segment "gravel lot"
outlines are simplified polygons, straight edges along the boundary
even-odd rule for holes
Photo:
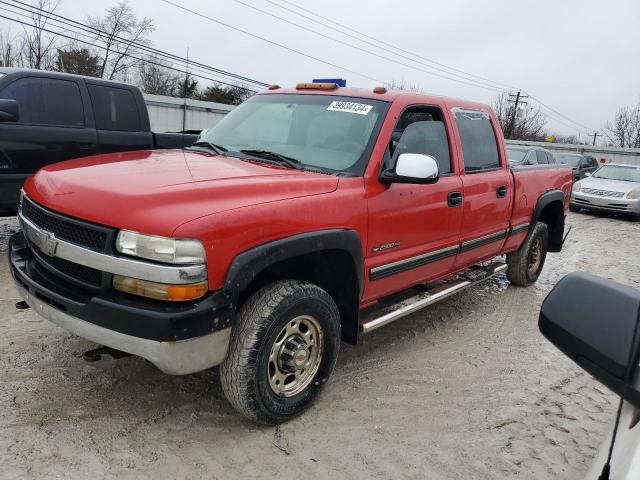
[[[0,478],[187,478],[381,478],[493,479],[514,478],[582,478],[615,413],[616,399],[551,346],[537,331],[537,311],[548,290],[565,274],[575,270],[590,271],[640,288],[638,249],[640,222],[571,213],[567,222],[575,227],[563,253],[550,255],[538,285],[526,289],[511,287],[503,276],[368,335],[355,347],[344,345],[333,376],[319,402],[306,415],[280,427],[261,427],[242,420],[228,405],[220,389],[217,369],[183,377],[168,377],[138,357],[87,364],[79,356],[93,345],[69,334],[27,311],[14,310],[17,295],[11,284],[4,254],[0,262]],[[0,219],[0,250],[6,250],[6,233],[16,228],[15,220]]]

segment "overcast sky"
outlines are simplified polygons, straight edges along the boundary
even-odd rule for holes
[[[640,0],[461,0],[429,1],[407,0],[325,1],[287,0],[291,3],[297,4],[388,43],[452,67],[526,90],[551,107],[587,127],[600,129],[620,106],[640,101]],[[350,86],[372,87],[380,82],[296,54],[204,19],[157,0],[130,0],[136,13],[153,19],[157,28],[152,37],[155,47],[185,56],[188,47],[190,57],[200,62],[269,83],[290,85],[316,77],[344,77]],[[427,92],[490,102],[498,92],[444,79],[355,50],[258,12],[233,0],[174,0],[186,7],[365,76],[386,81],[397,80],[418,85]],[[375,49],[277,7],[265,0],[240,0],[370,51]],[[63,0],[59,12],[75,19],[98,14],[115,1],[91,2],[84,0]],[[570,128],[550,119],[549,126],[556,132],[567,134],[588,131],[578,126]],[[425,66],[395,56],[398,61],[428,70]],[[376,50],[380,55],[394,57],[390,53]],[[569,122],[551,111],[553,116]]]

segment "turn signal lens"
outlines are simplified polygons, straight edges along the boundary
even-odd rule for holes
[[[147,281],[119,275],[113,275],[113,287],[117,290],[132,294],[155,299],[170,301],[184,301],[193,300],[202,297],[207,293],[208,287],[207,282],[203,282],[194,284],[176,285],[165,284]]]
[[[639,199],[640,197],[640,190],[631,190],[626,196],[627,199]]]
[[[573,184],[572,192],[580,192],[581,188],[580,182],[577,182]]]

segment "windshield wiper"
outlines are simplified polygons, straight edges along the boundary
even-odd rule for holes
[[[303,169],[300,161],[292,157],[289,157],[275,152],[264,150],[260,150],[244,149],[239,151],[248,155],[264,159],[288,166],[288,167],[300,170]]]
[[[220,155],[224,154],[225,153],[229,151],[226,147],[212,143],[213,142],[203,141],[195,141],[191,146],[195,146],[206,147],[211,150]]]

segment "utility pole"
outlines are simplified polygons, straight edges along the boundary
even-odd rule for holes
[[[509,94],[508,103],[514,103],[514,105],[509,123],[508,130],[506,134],[506,138],[511,138],[513,134],[514,129],[519,105],[522,104],[526,105],[528,103],[521,100],[529,97],[526,95],[522,95],[520,90],[515,94]]]
[[[602,135],[596,132],[594,132],[593,137],[593,141],[592,145],[595,146],[596,144],[596,140],[597,136],[601,136]]]
[[[187,91],[189,79],[189,71],[188,73],[189,65],[189,48],[187,47],[186,59],[185,74],[185,78],[183,86],[183,107],[182,130],[182,148],[186,147],[185,146],[185,137],[184,133],[186,130],[187,103]]]

